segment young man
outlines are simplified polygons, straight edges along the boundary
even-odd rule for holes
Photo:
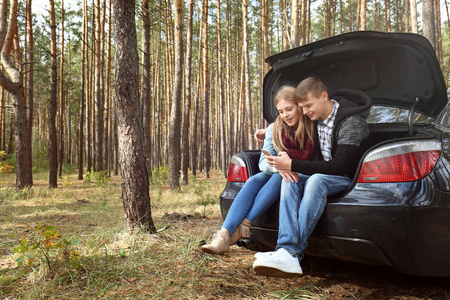
[[[371,106],[371,101],[369,97],[360,91],[345,89],[335,91],[329,95],[325,84],[318,78],[309,77],[301,82],[296,89],[296,95],[299,99],[304,114],[317,123],[317,131],[322,157],[315,161],[303,161],[292,159],[284,152],[280,156],[267,158],[269,164],[279,170],[287,170],[299,173],[298,182],[282,181],[280,200],[278,241],[275,252],[257,253],[253,268],[257,274],[272,277],[300,277],[303,273],[299,263],[303,257],[303,252],[307,245],[307,241],[323,212],[327,202],[327,196],[341,192],[350,185],[360,159],[362,152],[361,144],[365,141],[369,133],[368,127],[363,114],[367,114]]]

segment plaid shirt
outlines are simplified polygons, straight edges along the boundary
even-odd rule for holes
[[[332,141],[332,134],[336,115],[339,105],[339,103],[334,100],[330,100],[334,102],[334,106],[332,111],[330,115],[324,120],[320,120],[317,126],[318,134],[320,145],[321,152],[324,160],[328,161],[332,159],[331,153]]]

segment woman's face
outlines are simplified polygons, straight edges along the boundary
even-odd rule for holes
[[[279,102],[276,106],[277,109],[282,119],[288,126],[296,128],[298,127],[301,112],[298,104],[294,101],[290,101],[282,99]]]

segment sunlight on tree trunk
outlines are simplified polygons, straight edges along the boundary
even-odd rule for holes
[[[115,81],[116,105],[118,121],[119,148],[122,184],[122,199],[124,208],[126,225],[129,230],[142,225],[151,232],[156,232],[151,214],[149,191],[149,184],[145,161],[143,143],[143,130],[139,106],[139,62],[137,50],[137,42],[135,18],[135,0],[113,0],[114,34],[116,46],[116,77]]]

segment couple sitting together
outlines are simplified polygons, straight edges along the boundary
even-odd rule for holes
[[[250,227],[276,200],[280,198],[279,215],[279,224],[277,246],[274,252],[258,252],[253,267],[257,274],[272,277],[297,277],[303,274],[300,263],[309,238],[323,212],[327,202],[327,196],[336,194],[346,189],[351,183],[361,156],[360,145],[370,135],[364,116],[371,107],[371,99],[362,92],[348,89],[337,90],[329,94],[326,85],[318,78],[310,77],[303,80],[297,87],[285,86],[280,89],[274,100],[278,115],[277,120],[261,133],[265,136],[263,149],[268,151],[271,157],[262,153],[258,164],[261,172],[249,178],[240,191],[231,206],[221,229],[215,233],[210,244],[202,246],[201,250],[208,253],[223,255],[230,251],[230,247],[240,239],[250,236]]]

